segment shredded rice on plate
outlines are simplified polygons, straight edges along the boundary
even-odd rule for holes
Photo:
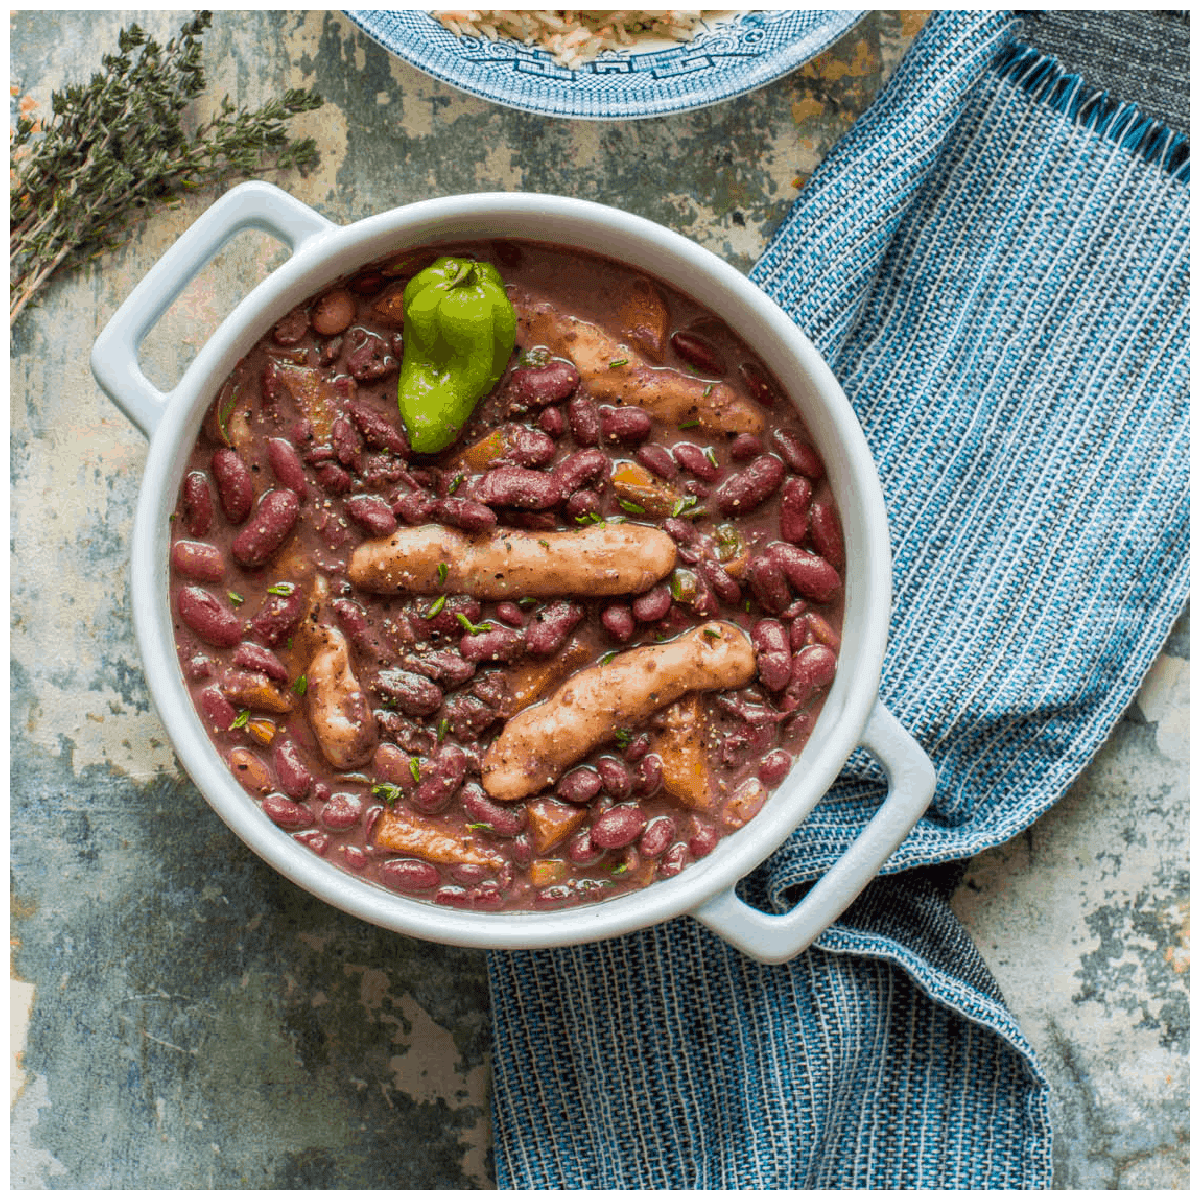
[[[484,37],[492,41],[507,38],[543,48],[561,65],[573,69],[595,58],[603,51],[629,48],[642,38],[656,38],[684,42],[692,40],[699,28],[703,13],[671,10],[650,12],[598,10],[513,10],[509,11],[435,11],[431,14],[445,27],[458,36]]]

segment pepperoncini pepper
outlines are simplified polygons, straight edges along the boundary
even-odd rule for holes
[[[499,382],[515,344],[516,318],[497,269],[491,264],[444,256],[414,276],[404,289],[404,349],[398,389],[398,407],[414,452],[433,453],[452,445],[478,402]]]

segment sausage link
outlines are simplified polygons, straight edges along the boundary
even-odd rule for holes
[[[482,783],[490,795],[501,800],[516,800],[550,786],[566,769],[623,728],[632,728],[688,691],[741,687],[750,680],[755,672],[755,654],[745,633],[735,624],[707,621],[670,642],[639,647],[618,655],[611,662],[584,669],[567,680],[549,699],[514,716],[486,752],[482,766]]]
[[[323,642],[314,655],[308,668],[306,696],[309,722],[323,755],[332,766],[339,770],[351,769],[369,760],[375,748],[376,729],[368,698],[352,672],[346,638],[337,628],[326,626],[320,629]]]

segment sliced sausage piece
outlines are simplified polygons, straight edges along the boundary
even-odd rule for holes
[[[307,705],[310,724],[324,757],[339,771],[365,764],[374,751],[377,733],[368,697],[353,673],[345,636],[333,626],[322,626],[320,631],[322,640],[312,659],[307,672]]]
[[[378,593],[406,592],[420,594],[464,593],[484,599],[502,599],[514,596],[559,597],[570,595],[623,595],[647,590],[674,569],[676,545],[664,531],[648,526],[626,523],[598,525],[567,531],[522,531],[506,528],[473,535],[439,525],[400,528],[388,538],[364,542],[354,550],[347,572],[353,585]]]
[[[518,341],[523,345],[547,345],[553,354],[573,361],[590,396],[599,402],[611,401],[641,407],[663,422],[674,424],[695,420],[704,431],[733,434],[764,432],[766,422],[762,409],[728,385],[690,376],[670,368],[652,368],[639,353],[613,338],[593,323],[561,313],[548,303],[532,303],[519,295],[513,298],[519,326]]]
[[[585,669],[572,676],[548,700],[513,716],[487,751],[482,764],[482,783],[490,795],[499,800],[513,801],[547,788],[568,768],[621,729],[630,729],[689,691],[738,688],[750,681],[756,670],[756,655],[746,634],[735,624],[709,620],[670,642],[639,647],[618,655],[611,662]]]

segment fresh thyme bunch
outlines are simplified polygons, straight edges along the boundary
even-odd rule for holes
[[[219,114],[188,136],[182,114],[205,87],[200,38],[213,20],[210,12],[198,12],[163,49],[134,24],[119,34],[119,54],[103,56],[104,72],[94,73],[87,86],[73,85],[52,96],[53,117],[38,140],[39,124],[22,115],[10,138],[10,325],[38,291],[60,267],[78,265],[122,244],[130,235],[132,225],[152,203],[177,203],[181,194],[272,165],[277,169],[310,166],[318,157],[314,140],[289,141],[282,122],[292,115],[320,107],[323,98],[308,89],[292,89],[253,112],[239,109],[224,97]],[[17,151],[32,142],[24,156]]]

